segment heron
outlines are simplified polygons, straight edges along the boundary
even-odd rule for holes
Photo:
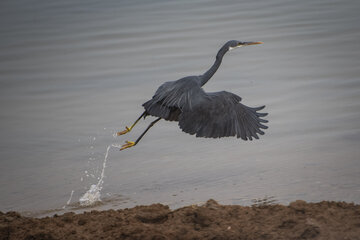
[[[202,87],[208,82],[218,69],[224,56],[229,51],[241,47],[253,45],[262,44],[262,42],[245,42],[234,40],[230,40],[223,45],[217,53],[215,62],[204,74],[195,76],[188,76],[175,81],[169,81],[162,84],[156,91],[152,98],[142,105],[145,110],[141,115],[130,127],[126,126],[124,130],[117,133],[118,137],[131,131],[140,120],[150,115],[158,118],[151,122],[142,134],[134,141],[127,141],[121,146],[120,151],[137,145],[139,142],[152,126],[162,119],[169,121],[177,121],[180,128],[183,132],[199,137],[210,138],[217,138],[235,136],[244,140],[259,139],[259,135],[265,134],[263,130],[268,128],[265,124],[268,120],[262,119],[268,114],[259,112],[266,106],[252,108],[241,103],[242,98],[235,94],[227,91],[211,92],[205,92]]]

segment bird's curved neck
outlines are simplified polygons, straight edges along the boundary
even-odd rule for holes
[[[201,78],[201,86],[202,86],[208,82],[209,80],[215,73],[219,67],[222,61],[223,57],[228,50],[224,45],[218,52],[216,56],[216,59],[214,63],[209,70],[204,73],[204,74],[200,76]]]

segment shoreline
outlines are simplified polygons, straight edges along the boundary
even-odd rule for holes
[[[44,239],[48,240],[59,239],[330,239],[360,239],[360,205],[352,203],[323,201],[318,203],[310,203],[300,200],[293,202],[286,206],[278,204],[263,204],[250,206],[230,205],[222,205],[211,199],[201,206],[193,205],[171,210],[167,205],[155,204],[124,209],[99,211],[95,210],[78,214],[71,212],[50,217],[39,218],[25,217],[16,212],[0,213],[0,240],[11,239]]]

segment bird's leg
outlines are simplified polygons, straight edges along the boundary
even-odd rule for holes
[[[141,118],[146,116],[146,110],[133,124],[129,127],[126,126],[124,131],[118,132],[117,131],[117,136],[119,136],[125,134],[130,131],[131,131],[131,130],[138,122]]]
[[[146,129],[138,138],[135,142],[131,141],[126,141],[126,143],[121,147],[120,151],[125,149],[128,148],[135,146],[141,139],[152,126],[161,119],[160,116],[159,118],[149,124],[149,125]]]

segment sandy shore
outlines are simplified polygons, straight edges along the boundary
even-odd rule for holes
[[[245,207],[236,205],[221,205],[212,199],[202,206],[189,206],[171,211],[168,206],[157,204],[146,206],[139,206],[129,209],[85,212],[81,214],[67,213],[63,215],[43,218],[31,218],[22,216],[16,212],[0,213],[0,240],[9,239],[43,240],[64,239],[185,239],[263,239],[324,239],[328,240],[353,239],[360,239],[360,205],[341,202],[332,202],[308,203],[299,200],[286,206],[282,205],[262,205]]]

